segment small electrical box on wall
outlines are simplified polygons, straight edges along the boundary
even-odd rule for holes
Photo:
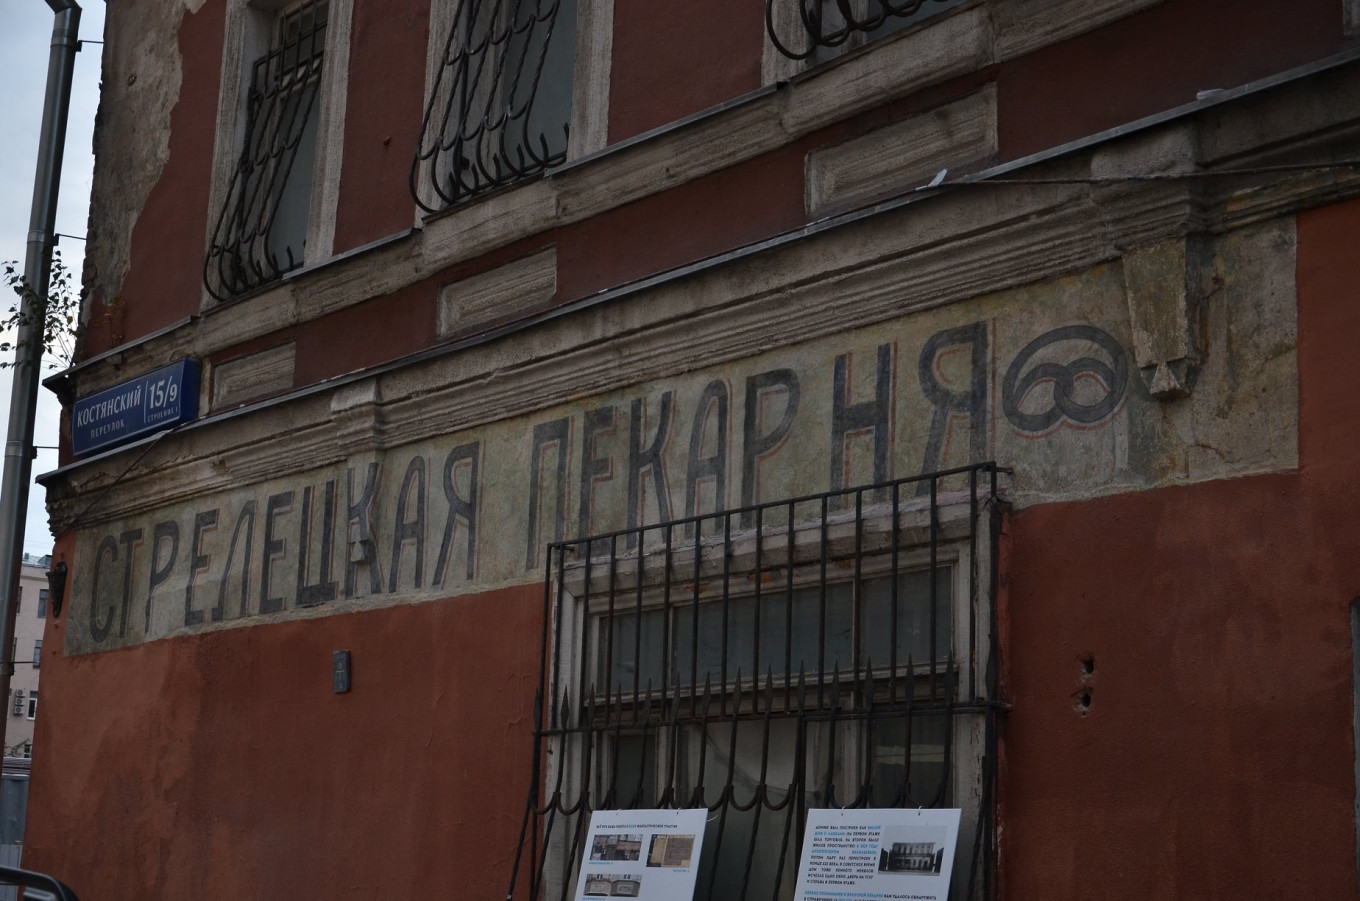
[[[349,693],[351,686],[351,656],[349,650],[341,650],[333,653],[333,693]]]

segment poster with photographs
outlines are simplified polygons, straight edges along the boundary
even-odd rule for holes
[[[948,897],[961,814],[959,809],[865,809],[861,810],[810,810],[808,817],[795,901],[843,901],[848,897],[870,901],[945,901]]]
[[[596,811],[592,815],[580,870],[576,901],[591,901],[602,898],[635,898],[644,901],[691,901],[695,887],[707,810],[652,810]]]

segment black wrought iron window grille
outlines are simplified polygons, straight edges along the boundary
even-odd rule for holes
[[[996,655],[993,605],[1001,511],[996,466],[984,465],[730,511],[549,545],[544,587],[542,671],[537,703],[534,768],[509,898],[539,901],[571,897],[591,811],[598,809],[709,808],[696,897],[710,901],[775,901],[792,898],[808,808],[958,806],[964,813],[952,898],[992,897],[995,836]]]
[[[327,0],[309,0],[279,16],[271,49],[252,64],[248,89],[242,149],[232,173],[224,203],[215,226],[205,262],[204,283],[210,295],[222,301],[270,284],[304,263],[316,152],[320,90],[327,26]]]
[[[441,58],[437,61],[410,180],[413,197],[424,210],[434,212],[542,173],[566,161],[575,59],[577,0],[457,0]]]
[[[775,49],[787,58],[819,63],[830,59],[847,49],[853,49],[893,32],[901,30],[950,7],[959,5],[964,0],[766,0],[766,21],[768,34]]]

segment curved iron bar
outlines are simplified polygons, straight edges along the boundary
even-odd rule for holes
[[[435,75],[409,177],[410,190],[418,206],[431,213],[538,174],[565,161],[569,126],[564,113],[560,137],[555,127],[537,133],[532,122],[553,40],[574,40],[575,22],[559,22],[563,0],[459,0]],[[432,203],[422,189],[423,179],[436,196]]]
[[[205,289],[220,302],[270,284],[303,264],[302,254],[285,245],[282,257],[271,245],[281,201],[295,169],[303,136],[315,113],[324,62],[327,4],[318,0],[292,15],[312,18],[293,37],[270,50],[253,64],[247,99],[247,113],[242,150],[228,184],[226,197],[215,224],[203,268]]]
[[[18,886],[28,890],[23,893],[31,901],[38,901],[43,898],[53,901],[79,901],[75,892],[68,886],[51,876],[23,869],[0,866],[0,885]]]
[[[838,570],[869,579],[879,570],[859,566],[859,554],[874,554],[897,572],[899,538],[927,552],[920,532],[901,528],[902,485],[913,481],[925,488],[913,502],[931,530],[929,557],[935,567],[946,565],[940,506],[947,476],[958,476],[974,487],[996,467],[986,465],[900,480],[878,493],[894,521],[878,527],[871,542],[862,517],[881,515],[866,510],[857,488],[841,493],[854,509],[831,517],[827,495],[810,496],[803,512],[786,500],[760,508],[804,515],[797,533],[782,526],[734,537],[729,526],[707,540],[697,528],[692,552],[670,541],[680,520],[550,545],[544,587],[544,620],[557,622],[547,663],[536,702],[567,713],[537,734],[557,773],[536,771],[530,797],[536,869],[527,897],[541,900],[549,887],[548,860],[566,852],[565,875],[580,874],[578,854],[592,810],[619,807],[705,808],[715,815],[716,856],[708,858],[703,879],[709,898],[762,901],[790,878],[785,868],[802,856],[801,820],[810,806],[939,806],[949,801],[956,716],[986,715],[989,741],[982,752],[984,791],[971,841],[970,882],[981,878],[989,891],[994,843],[994,668],[988,668],[986,698],[973,692],[975,635],[969,627],[966,653],[962,641],[935,646],[937,604],[974,603],[973,582],[986,593],[976,554],[965,573],[971,589],[950,600],[942,595],[932,566],[929,591],[900,598],[896,577],[877,599],[826,591],[833,553]],[[740,661],[761,662],[760,635],[747,631],[770,615],[768,639],[784,646],[784,702],[776,707],[775,661],[768,661],[765,685],[744,676]],[[772,593],[769,611],[751,610],[748,599],[730,595],[749,580],[734,542],[755,540],[756,579],[768,578],[786,589]],[[774,567],[766,574],[760,541],[798,540],[799,551],[769,555],[800,568],[801,577],[821,575],[821,591],[805,591]],[[853,605],[852,632],[866,636],[890,624],[886,655],[894,665],[877,669],[867,644],[845,644],[843,610]],[[913,752],[942,740],[934,727],[920,737],[916,718],[943,719],[943,778],[932,775],[941,758],[913,761]],[[983,511],[970,499],[968,527],[947,539],[974,548],[979,515],[997,515],[991,498]],[[644,654],[657,654],[653,627],[662,633],[661,694],[649,676],[643,692]],[[584,586],[566,597],[563,553],[573,548],[572,583],[584,576]],[[904,746],[887,771],[878,770],[880,749],[897,745],[905,732]],[[774,789],[771,776],[792,764],[787,792]],[[575,683],[585,704],[560,694],[551,687]],[[775,736],[776,719],[795,726],[790,743]],[[848,541],[853,526],[854,562],[834,544]],[[643,627],[642,613],[655,616],[659,607],[666,620]],[[691,518],[697,527],[705,518],[731,520],[731,511]],[[647,530],[660,528],[661,540],[648,552]],[[671,631],[672,618],[693,628],[690,636]],[[581,620],[567,624],[564,605],[573,603]],[[672,606],[672,589],[682,586],[688,600]],[[535,716],[536,731],[553,712],[546,706]],[[766,822],[765,811],[783,816],[782,828]],[[798,612],[799,646],[789,645]],[[780,607],[788,617],[780,643]],[[622,673],[631,658],[633,684]],[[618,537],[631,534],[627,553]],[[891,533],[893,551],[879,542]],[[736,680],[724,678],[730,661]],[[827,531],[833,517],[839,538]],[[749,797],[739,794],[754,779]]]
[[[856,34],[869,34],[886,24],[890,19],[914,16],[930,3],[944,3],[950,0],[867,0],[856,5],[852,0],[766,0],[766,29],[772,44],[779,53],[789,59],[808,60],[820,49],[829,49],[843,45]],[[793,3],[797,4],[798,33],[793,36],[781,34],[775,19],[776,6],[784,8]],[[825,11],[833,7],[840,21],[829,21]]]

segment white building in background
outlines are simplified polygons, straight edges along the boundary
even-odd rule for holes
[[[49,588],[46,576],[51,557],[25,554],[21,570],[19,606],[11,655],[14,664],[7,715],[4,746],[4,757],[30,757],[40,694],[39,682],[43,633],[47,614]]]

